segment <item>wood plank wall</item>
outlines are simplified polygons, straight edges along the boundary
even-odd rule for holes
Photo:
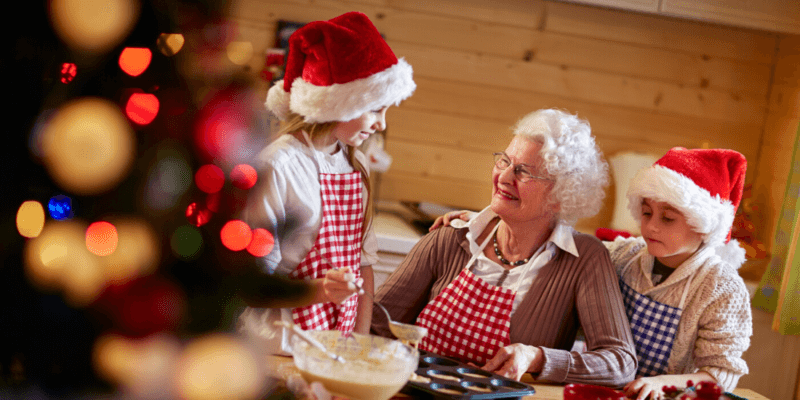
[[[756,195],[771,204],[765,206],[768,220],[774,218],[776,197],[789,168],[772,163],[785,161],[787,132],[795,125],[798,106],[796,85],[797,37],[587,6],[540,0],[235,0],[229,13],[239,27],[239,39],[253,42],[255,53],[251,68],[255,74],[263,65],[263,51],[273,44],[278,19],[302,22],[329,18],[354,9],[368,14],[395,52],[413,65],[418,89],[411,98],[388,112],[387,151],[395,158],[390,170],[382,176],[379,197],[385,199],[428,201],[477,210],[488,204],[490,193],[491,152],[503,149],[511,138],[510,127],[523,115],[540,108],[559,107],[588,120],[606,158],[627,150],[663,154],[669,147],[728,147],[744,153],[750,163],[746,182],[759,182]],[[609,189],[605,207],[598,216],[578,224],[586,230],[609,225],[614,189]]]

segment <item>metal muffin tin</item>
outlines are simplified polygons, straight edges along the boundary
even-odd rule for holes
[[[416,398],[479,399],[494,399],[517,398],[534,394],[536,390],[530,385],[512,380],[496,374],[482,370],[459,361],[422,350],[420,350],[419,365],[415,372],[418,376],[431,379],[425,382],[409,381],[401,391]]]

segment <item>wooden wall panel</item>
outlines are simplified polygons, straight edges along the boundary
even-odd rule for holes
[[[645,46],[666,49],[709,57],[719,57],[768,64],[773,64],[778,35],[751,30],[732,28],[678,19],[619,11],[601,8],[554,2],[547,2],[546,30],[624,43],[635,43]]]
[[[631,108],[605,106],[559,97],[527,92],[485,87],[480,90],[454,82],[417,78],[418,88],[416,93],[399,107],[405,109],[423,110],[427,112],[457,116],[473,116],[482,114],[507,126],[511,126],[524,115],[539,108],[561,108],[588,120],[598,137],[612,137],[627,141],[633,146],[659,144],[667,148],[674,146],[699,147],[706,143],[716,146],[728,146],[742,152],[747,156],[756,157],[760,135],[761,125],[708,120],[689,116],[657,114]]]
[[[331,18],[346,11],[357,10],[367,13],[398,55],[404,57],[414,66],[418,92],[388,114],[387,149],[395,160],[389,172],[381,176],[380,198],[439,202],[457,207],[480,208],[488,203],[491,183],[476,179],[491,170],[490,152],[504,149],[511,137],[511,127],[520,117],[539,108],[562,108],[590,121],[600,149],[609,157],[622,151],[664,152],[671,147],[728,147],[742,152],[751,162],[747,180],[763,187],[764,195],[773,200],[783,172],[779,167],[761,177],[757,173],[772,160],[784,160],[785,149],[761,136],[787,131],[794,122],[787,110],[800,101],[794,76],[799,55],[787,49],[798,44],[779,35],[676,19],[544,0],[237,0],[232,3],[231,16],[240,27],[238,40],[250,40],[254,46],[253,74],[261,70],[264,52],[273,42],[278,19],[302,22]],[[586,226],[607,224],[612,204],[610,198],[600,215],[588,221]]]
[[[795,140],[800,122],[800,35],[781,37],[774,72],[773,84],[770,89],[769,110],[766,117],[759,158],[749,167],[754,169],[756,177],[754,184],[754,199],[763,209],[763,221],[755,221],[758,228],[758,237],[770,248],[785,194],[787,181],[790,171]]]
[[[329,18],[354,8],[372,16],[378,29],[391,41],[428,45],[437,48],[461,50],[479,55],[488,54],[518,60],[534,61],[561,67],[578,67],[589,70],[616,73],[633,77],[651,78],[689,87],[731,90],[733,95],[748,94],[765,95],[770,74],[769,65],[721,58],[713,58],[694,53],[677,53],[671,49],[650,48],[635,44],[614,42],[514,26],[487,23],[445,15],[417,13],[372,5],[358,4],[354,6],[341,1],[309,2],[302,7],[295,2],[244,0],[233,11],[238,21],[258,21],[262,23],[274,23],[281,18],[300,21]]]
[[[655,112],[670,113],[759,124],[763,121],[766,98],[745,94],[735,95],[717,90],[684,87],[664,82],[621,75],[535,62],[516,61],[488,55],[481,55],[430,47],[410,46],[389,41],[393,49],[399,54],[404,54],[415,69],[415,76],[445,80],[453,80],[470,84],[495,86],[555,95],[600,104],[641,108]]]

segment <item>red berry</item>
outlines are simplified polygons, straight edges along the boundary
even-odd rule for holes
[[[708,381],[704,381],[697,384],[695,389],[700,399],[717,400],[721,396],[722,390],[720,386],[713,382]]]

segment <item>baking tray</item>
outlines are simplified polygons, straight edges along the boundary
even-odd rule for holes
[[[534,394],[535,390],[531,385],[513,380],[504,377],[469,365],[451,358],[440,356],[420,349],[419,364],[415,372],[419,376],[431,380],[424,382],[410,381],[404,386],[401,392],[417,398],[475,399],[505,399],[518,398]]]

